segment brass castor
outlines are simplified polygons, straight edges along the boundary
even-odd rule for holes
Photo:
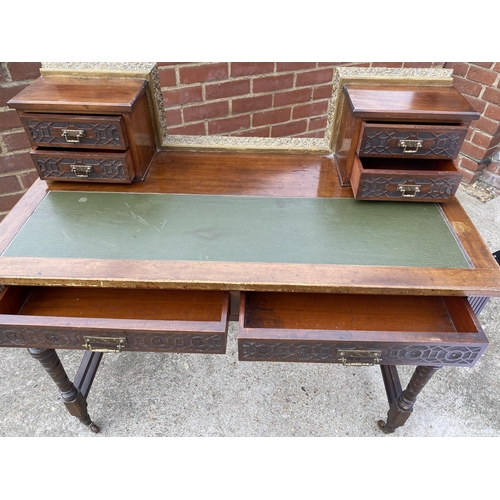
[[[378,426],[385,434],[389,434],[394,433],[394,430],[388,430],[386,426],[386,424],[383,420],[379,420],[377,423]]]
[[[99,433],[100,431],[99,427],[94,423],[92,422],[89,426],[90,430],[94,433]]]

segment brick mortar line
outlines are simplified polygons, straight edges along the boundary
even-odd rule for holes
[[[483,160],[481,159],[477,159],[471,156],[470,155],[463,152],[459,152],[459,156],[462,156],[469,159],[470,160],[478,164]]]
[[[248,112],[244,112],[233,114],[232,109],[232,101],[234,98],[228,98],[210,99],[212,100],[196,103],[189,103],[178,105],[174,105],[164,108],[166,111],[174,109],[179,109],[181,116],[181,123],[175,125],[176,127],[182,125],[200,123],[206,120],[213,120],[230,118],[248,114],[253,115],[258,113],[283,109],[287,108],[291,108],[291,113],[296,107],[314,104],[329,102],[329,98],[314,99],[309,101],[287,104],[276,107],[274,105],[274,95],[272,95],[272,102],[271,107],[260,110],[256,110]],[[193,107],[202,106],[206,104],[212,104],[219,102],[228,102],[229,113],[227,116],[207,118],[194,121],[190,121],[186,122],[184,119],[184,111],[186,108]],[[311,117],[303,117],[306,118],[315,118],[325,116],[324,113],[320,115],[315,115]],[[240,98],[237,95],[235,98]],[[267,95],[268,93],[262,93]]]
[[[316,65],[312,68],[307,68],[288,70],[284,70],[278,71],[277,66],[278,62],[274,62],[274,64],[272,72],[260,73],[236,77],[232,76],[228,76],[229,79],[238,78],[258,77],[272,75],[277,75],[287,73],[302,73],[338,67],[339,65],[327,65],[319,67],[318,62],[315,62]],[[201,67],[213,64],[219,64],[222,62],[203,62],[199,63],[191,63],[169,66],[159,66],[158,71],[166,71],[173,68],[177,73],[180,68],[192,68]],[[226,62],[228,70],[228,75],[231,75],[232,71],[232,65],[235,61],[231,62]],[[350,63],[345,65],[341,65],[340,67],[346,67],[355,66],[362,63]]]
[[[24,128],[22,127],[17,127],[15,128],[9,129],[2,131],[0,131],[0,137],[14,133],[24,132]]]
[[[328,66],[311,68],[307,69],[291,70],[276,71],[276,69],[271,73],[266,73],[250,75],[234,76],[229,76],[223,79],[188,83],[184,84],[180,82],[179,66],[175,66],[176,82],[175,87],[186,87],[190,86],[212,84],[231,81],[248,80],[253,81],[255,79],[279,76],[291,74],[294,76],[294,86],[296,78],[299,74],[303,74],[315,71],[318,71],[337,68],[339,66]],[[174,86],[165,86],[160,88],[163,90],[172,89]],[[315,85],[325,85],[328,83],[323,83],[313,84]]]
[[[0,83],[0,88],[11,88],[21,86],[25,86],[30,84],[35,80],[31,79],[26,80],[12,81],[7,81]]]
[[[500,82],[500,72],[493,70],[489,70],[497,73],[497,77],[494,83],[490,85],[472,80],[467,77],[469,71],[468,69],[466,73],[462,78],[468,82],[476,83],[481,86],[481,90],[477,98],[485,103],[490,104],[494,104],[489,101],[484,99],[483,96],[485,91],[491,88],[495,89]],[[485,69],[479,66],[473,66],[475,67]],[[472,97],[476,98],[473,95]],[[480,114],[483,116],[483,113]]]
[[[271,90],[256,92],[253,88],[254,78],[244,77],[237,77],[224,80],[216,80],[208,82],[197,82],[186,84],[180,84],[173,86],[164,86],[159,89],[163,92],[166,92],[176,90],[202,87],[202,96],[206,91],[206,85],[231,82],[246,81],[250,81],[250,91],[246,94],[241,95],[257,95],[269,93],[285,92],[307,88],[317,89],[317,88],[329,85],[333,85],[333,80],[326,82],[321,82],[310,84],[297,86],[296,81],[294,81],[292,86],[282,89]]]
[[[23,187],[22,189],[12,192],[1,194],[0,193],[0,198],[4,198],[8,196],[13,196],[21,194],[23,194],[30,188],[25,188]],[[22,186],[22,183],[19,184]]]
[[[321,118],[325,115],[317,115],[317,116],[292,119],[286,121],[256,126],[253,125],[253,120],[251,120],[251,125],[245,129],[250,131],[259,129],[265,127],[270,127],[270,128],[286,124],[291,124],[306,120],[307,124],[307,128],[305,132],[316,132],[320,130],[324,130],[324,128],[309,129],[310,120],[316,118]],[[189,122],[175,125],[174,129],[175,128],[186,125],[197,125],[203,123],[205,126],[206,132],[208,132],[208,125],[210,122],[210,120],[205,119],[193,122]],[[219,134],[214,135],[224,135],[234,133],[238,131],[234,130],[227,133]],[[221,118],[221,119],[237,117],[242,115],[234,115],[236,116]],[[300,134],[294,134],[290,137],[295,136]],[[252,119],[252,114],[250,114],[250,115]]]
[[[20,190],[15,191],[11,192],[2,194],[0,194],[0,198],[4,198],[8,196],[13,196],[21,194],[23,194],[29,189],[24,187]],[[22,185],[22,183],[19,184]]]
[[[245,114],[252,114],[269,111],[278,110],[290,107],[292,110],[297,107],[306,105],[311,104],[317,104],[331,101],[327,98],[323,98],[310,101],[301,102],[297,103],[285,104],[280,106],[274,107],[274,99],[272,107],[256,110],[248,112],[242,112],[230,116],[237,116]],[[188,103],[181,105],[175,105],[164,109],[168,110],[175,109],[180,109],[181,113],[185,109],[189,107],[193,107],[202,106],[209,103],[210,104],[218,102],[228,102],[230,99],[218,99],[216,100],[211,100],[207,102],[203,103]],[[213,117],[213,119],[224,118],[228,118],[226,117]],[[323,115],[315,115],[318,116],[325,116]],[[193,121],[188,123],[194,123]],[[229,107],[232,109],[232,106]]]
[[[0,179],[6,177],[12,176],[13,175],[17,177],[19,175],[23,175],[27,173],[29,173],[35,170],[35,169],[34,165],[20,170],[16,170],[12,172],[8,172],[0,173]]]
[[[474,132],[478,132],[487,136],[491,139],[495,137],[496,135],[491,134],[488,132],[476,127],[471,127]],[[470,140],[467,142],[471,142]],[[494,121],[493,119],[492,121]]]
[[[0,154],[0,158],[8,157],[10,156],[14,156],[18,154],[29,153],[31,150],[31,148],[26,148],[24,149],[7,152]],[[5,145],[2,140],[1,142],[1,136],[0,139],[0,145],[6,146]]]
[[[245,113],[245,112],[229,116],[208,118],[201,119],[193,121],[183,122],[172,127],[177,127],[188,124],[193,125],[204,123],[208,123],[214,121],[235,118],[243,116],[248,115],[252,118],[256,113],[255,112]],[[306,116],[302,117],[288,120],[280,123],[290,123],[299,121],[304,120],[309,120],[318,118],[322,118],[326,116],[325,114],[318,114],[320,115]],[[264,112],[278,110],[286,108],[286,106],[281,107],[263,110]],[[182,120],[184,120],[182,113],[181,114]],[[293,114],[293,106],[291,111]]]
[[[8,80],[12,81],[12,78],[9,71],[7,66],[7,62],[4,62],[0,64],[0,70],[6,80]]]

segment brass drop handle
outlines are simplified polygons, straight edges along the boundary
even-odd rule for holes
[[[127,343],[127,339],[124,337],[114,337],[116,338],[108,337],[84,336],[85,345],[83,343],[83,347],[93,352],[110,353],[121,352],[123,347],[125,347]]]
[[[381,357],[382,351],[378,350],[361,350],[349,349],[347,350],[343,350],[339,352],[339,359],[344,366],[372,366],[381,362]]]
[[[61,135],[65,138],[66,142],[71,143],[80,143],[80,138],[84,137],[85,131],[83,130],[77,130],[63,129],[61,133]]]
[[[410,154],[417,153],[419,148],[423,147],[423,141],[421,140],[399,140],[398,142],[398,146],[403,148],[403,153],[406,154]]]
[[[70,165],[70,171],[80,178],[89,178],[89,174],[92,172],[93,168],[92,166],[82,165]]]
[[[421,186],[419,185],[400,184],[399,186],[398,184],[398,191],[402,192],[402,197],[414,197],[420,192]]]

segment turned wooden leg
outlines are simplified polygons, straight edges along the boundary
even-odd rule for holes
[[[399,427],[403,426],[412,413],[414,404],[419,394],[433,375],[440,367],[424,366],[418,366],[415,371],[406,389],[394,400],[390,406],[386,422],[379,420],[378,427],[386,433],[393,433]]]
[[[61,394],[64,404],[71,415],[77,417],[84,425],[88,426],[95,433],[99,432],[99,428],[92,422],[87,411],[87,403],[86,399],[82,394],[69,379],[55,350],[51,349],[28,348],[28,351],[32,357],[38,360],[57,386]]]

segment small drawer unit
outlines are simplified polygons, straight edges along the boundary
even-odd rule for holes
[[[156,150],[156,139],[147,94],[147,81],[132,79],[109,79],[41,77],[8,102],[9,106],[16,109],[32,146],[31,157],[40,177],[45,180],[128,183],[144,179]]]
[[[422,201],[445,202],[453,197],[463,176],[456,167],[456,161],[471,122],[480,116],[454,87],[436,86],[408,86],[344,85],[345,100],[340,119],[338,140],[335,154],[341,185],[351,185],[355,199],[372,200]]]

